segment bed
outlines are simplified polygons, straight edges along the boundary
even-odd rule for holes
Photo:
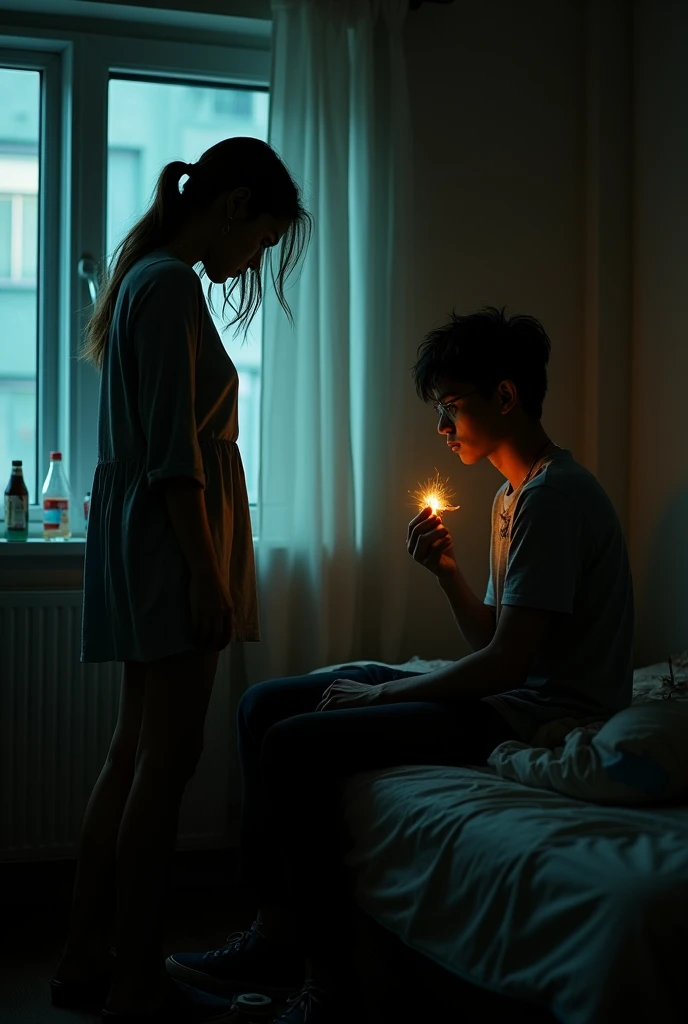
[[[500,777],[494,768],[401,767],[358,775],[346,786],[345,813],[352,844],[347,856],[357,906],[405,944],[459,978],[489,990],[547,1007],[562,1024],[613,1024],[617,1021],[674,1023],[688,1021],[688,984],[684,959],[688,943],[688,806],[601,806]],[[636,699],[661,699],[663,665],[636,675]]]

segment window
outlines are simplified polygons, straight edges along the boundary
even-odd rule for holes
[[[205,150],[228,136],[239,135],[265,139],[267,135],[268,96],[264,91],[211,87],[198,83],[161,82],[128,77],[110,79],[108,112],[107,251],[110,256],[127,231],[143,213],[151,197],[159,172],[165,164],[173,160],[196,161]],[[251,326],[251,331],[245,345],[233,338],[232,330],[215,314],[214,321],[240,376],[239,400],[240,444],[250,501],[256,502],[258,493],[260,402],[261,317],[259,312]],[[219,290],[215,310],[221,309],[221,294]]]
[[[267,137],[269,34],[233,45],[228,35],[221,46],[202,41],[177,42],[154,37],[140,38],[134,27],[117,21],[83,35],[63,18],[59,28],[43,27],[33,43],[31,26],[3,27],[0,42],[0,480],[9,475],[11,459],[22,458],[32,503],[37,503],[51,448],[62,450],[77,509],[92,480],[95,464],[99,380],[93,369],[77,358],[92,301],[86,273],[90,262],[102,263],[148,204],[159,170],[170,159],[196,160],[204,149],[232,133]],[[256,502],[258,481],[261,326],[256,317],[248,344],[217,325],[240,375],[240,442],[251,500]]]
[[[12,459],[22,459],[31,499],[35,501],[37,468],[37,329],[38,307],[38,241],[39,131],[41,104],[41,75],[38,71],[0,67],[0,456],[1,478],[8,476]]]

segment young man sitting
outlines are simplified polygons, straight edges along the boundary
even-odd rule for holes
[[[303,955],[310,956],[305,985],[278,1019],[281,1024],[325,1024],[343,1018],[337,990],[337,966],[345,960],[349,938],[344,924],[341,822],[337,804],[341,783],[357,772],[410,763],[444,765],[483,764],[498,743],[516,736],[528,743],[543,724],[556,718],[607,718],[631,703],[633,599],[626,545],[612,504],[596,479],[547,436],[540,421],[546,388],[550,342],[538,320],[489,308],[472,315],[456,317],[424,340],[413,372],[418,394],[436,407],[439,434],[467,466],[487,458],[505,478],[493,504],[490,579],[484,600],[472,593],[459,568],[451,537],[444,523],[427,508],[414,518],[408,529],[408,553],[437,578],[472,653],[447,668],[427,674],[411,674],[375,666],[266,682],[248,689],[238,709],[243,788],[240,878],[261,907],[250,929],[233,937],[226,947],[203,954],[180,953],[168,958],[168,971],[175,978],[220,994],[251,991],[286,994],[303,973]]]

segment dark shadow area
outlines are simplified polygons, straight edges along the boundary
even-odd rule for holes
[[[396,1024],[400,1021],[437,1022],[455,1022],[462,1024],[536,1024],[556,1024],[556,1018],[547,1011],[483,990],[449,973],[427,958],[409,949],[397,938],[367,915],[359,914],[357,921],[357,945],[353,965],[369,1016],[370,1024]]]
[[[73,861],[0,865],[0,1019],[3,1024],[97,1024],[101,1016],[52,1008],[49,1001],[48,981],[62,949],[75,866]],[[351,965],[352,981],[362,1000],[361,1017],[351,1024],[397,1024],[401,1021],[459,1021],[463,1024],[496,1024],[505,1020],[519,1024],[552,1024],[556,1019],[545,1012],[484,991],[458,979],[412,951],[366,915],[357,915],[356,946]],[[232,850],[177,852],[169,872],[166,952],[209,949],[223,944],[228,933],[248,927],[256,909],[243,900],[234,883],[236,852]]]
[[[658,521],[644,590],[645,598],[643,607],[638,609],[637,620],[642,626],[637,638],[638,656],[644,664],[662,661],[688,647],[688,486],[675,494]]]

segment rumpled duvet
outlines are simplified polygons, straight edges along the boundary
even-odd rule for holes
[[[688,1019],[688,981],[684,958],[688,943],[688,808],[621,807],[592,804],[499,778],[491,769],[408,766],[356,776],[346,787],[345,812],[353,844],[347,860],[352,872],[357,904],[407,944],[462,978],[494,991],[547,1006],[562,1024],[684,1024]]]

